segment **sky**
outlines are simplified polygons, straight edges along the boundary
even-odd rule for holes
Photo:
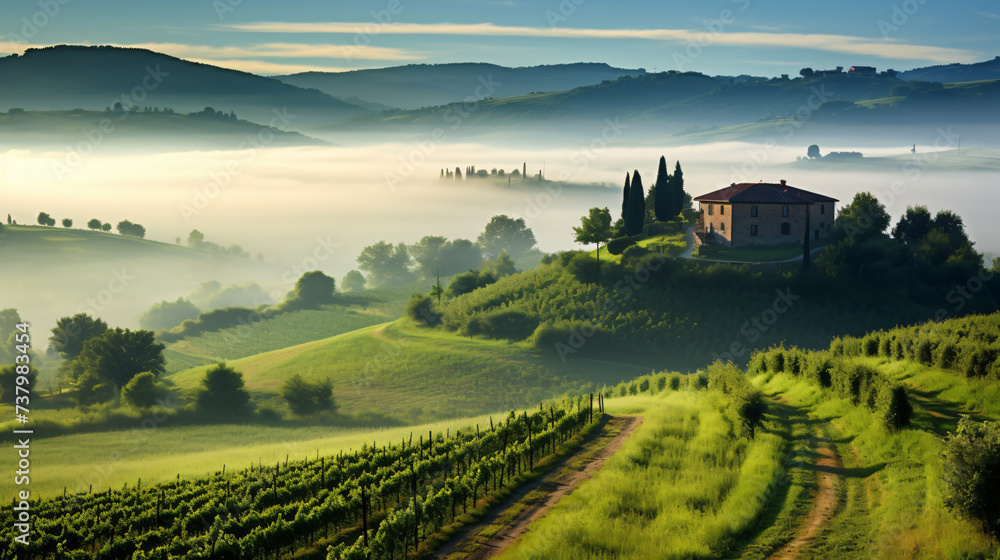
[[[266,75],[456,62],[487,62],[508,66],[592,62],[657,71],[697,71],[713,75],[795,75],[802,67],[823,68],[863,65],[902,70],[935,64],[989,60],[1000,54],[1000,6],[993,0],[843,0],[835,3],[806,0],[711,0],[702,2],[574,0],[284,0],[280,2],[260,0],[33,0],[0,2],[0,53],[22,52],[26,48],[60,44],[106,44],[147,48],[179,57]]]

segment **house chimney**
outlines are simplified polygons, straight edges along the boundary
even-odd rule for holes
[[[782,179],[783,180],[780,180],[781,185],[784,186],[786,185],[786,180]]]

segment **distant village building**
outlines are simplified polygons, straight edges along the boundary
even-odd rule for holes
[[[810,238],[817,240],[831,237],[836,211],[837,199],[788,185],[784,179],[779,184],[767,183],[745,183],[737,184],[694,198],[699,204],[700,215],[695,234],[697,244],[719,244],[732,247],[741,246],[803,243],[806,227],[806,212],[809,211]]]
[[[841,75],[843,74],[843,66],[839,66],[832,70],[816,70],[814,73],[815,76],[822,77]]]
[[[865,66],[852,66],[847,73],[848,76],[876,76],[877,72],[875,67]]]

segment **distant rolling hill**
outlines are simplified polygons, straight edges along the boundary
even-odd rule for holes
[[[311,72],[275,77],[286,83],[305,88],[314,88],[339,98],[354,98],[391,107],[414,109],[463,101],[469,97],[513,97],[538,92],[564,91],[626,76],[638,76],[645,73],[645,69],[621,69],[598,63],[581,63],[512,68],[482,63],[459,63],[431,65],[421,64],[379,69],[370,69],[345,72]]]
[[[230,361],[229,365],[243,373],[247,387],[258,402],[281,408],[285,406],[280,394],[285,379],[297,373],[308,379],[330,378],[338,406],[346,413],[376,411],[389,417],[407,422],[458,417],[463,415],[496,412],[535,405],[541,400],[560,395],[590,391],[602,384],[610,385],[649,372],[649,368],[593,361],[561,362],[558,357],[545,355],[527,346],[500,341],[476,339],[416,327],[408,319],[372,326],[329,338]],[[167,375],[166,379],[180,390],[190,392],[198,387],[208,366],[202,366]]]
[[[86,141],[108,147],[132,151],[173,149],[184,150],[240,149],[252,140],[271,147],[322,145],[327,143],[295,132],[288,132],[240,119],[232,119],[220,115],[140,112],[73,111],[35,111],[0,113],[0,150],[20,148],[61,149]]]
[[[968,64],[962,64],[958,63],[917,68],[899,73],[899,78],[910,81],[921,81],[947,83],[1000,79],[1000,55],[991,60]]]
[[[364,108],[341,101],[319,91],[299,88],[271,78],[184,60],[148,50],[102,46],[73,46],[61,45],[39,49],[28,49],[22,56],[12,55],[0,59],[0,107],[33,110],[68,110],[75,109],[102,110],[120,101],[125,105],[169,107],[181,113],[195,112],[207,107],[226,112],[235,111],[239,117],[267,125],[279,126],[275,111],[294,115],[283,128],[295,130],[305,123],[338,123],[368,112]]]
[[[217,280],[225,284],[246,282],[250,279],[277,277],[269,265],[201,252],[180,245],[87,230],[84,225],[90,218],[96,217],[114,224],[129,217],[110,209],[105,216],[75,215],[52,215],[57,219],[73,217],[75,228],[51,227],[3,224],[0,234],[0,262],[6,263],[12,273],[0,274],[0,308],[17,308],[24,320],[32,324],[38,335],[37,349],[41,352],[45,350],[45,338],[40,334],[51,328],[59,317],[81,312],[101,317],[114,326],[137,327],[139,315],[154,303],[188,294],[206,280]]]
[[[407,111],[385,111],[357,119],[350,126],[415,127],[447,127],[454,123],[468,131],[534,127],[539,130],[566,132],[588,123],[623,122],[633,134],[639,131],[661,137],[697,133],[702,141],[712,141],[714,134],[704,132],[740,126],[742,130],[722,130],[728,139],[774,136],[777,125],[823,129],[857,127],[856,134],[864,127],[905,127],[923,127],[935,132],[942,123],[975,127],[991,126],[1000,120],[1000,80],[952,84],[909,82],[886,76],[867,77],[839,76],[786,79],[755,79],[740,83],[725,77],[713,77],[693,72],[670,72],[622,78],[568,91],[486,100],[471,109],[458,104]]]

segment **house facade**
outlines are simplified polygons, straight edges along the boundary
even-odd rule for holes
[[[811,239],[819,240],[831,237],[835,217],[837,199],[788,185],[784,179],[779,184],[767,183],[746,183],[736,184],[695,198],[700,210],[699,224],[696,228],[696,244],[716,244],[733,247],[743,246],[793,244],[802,243],[806,233],[807,212]]]

